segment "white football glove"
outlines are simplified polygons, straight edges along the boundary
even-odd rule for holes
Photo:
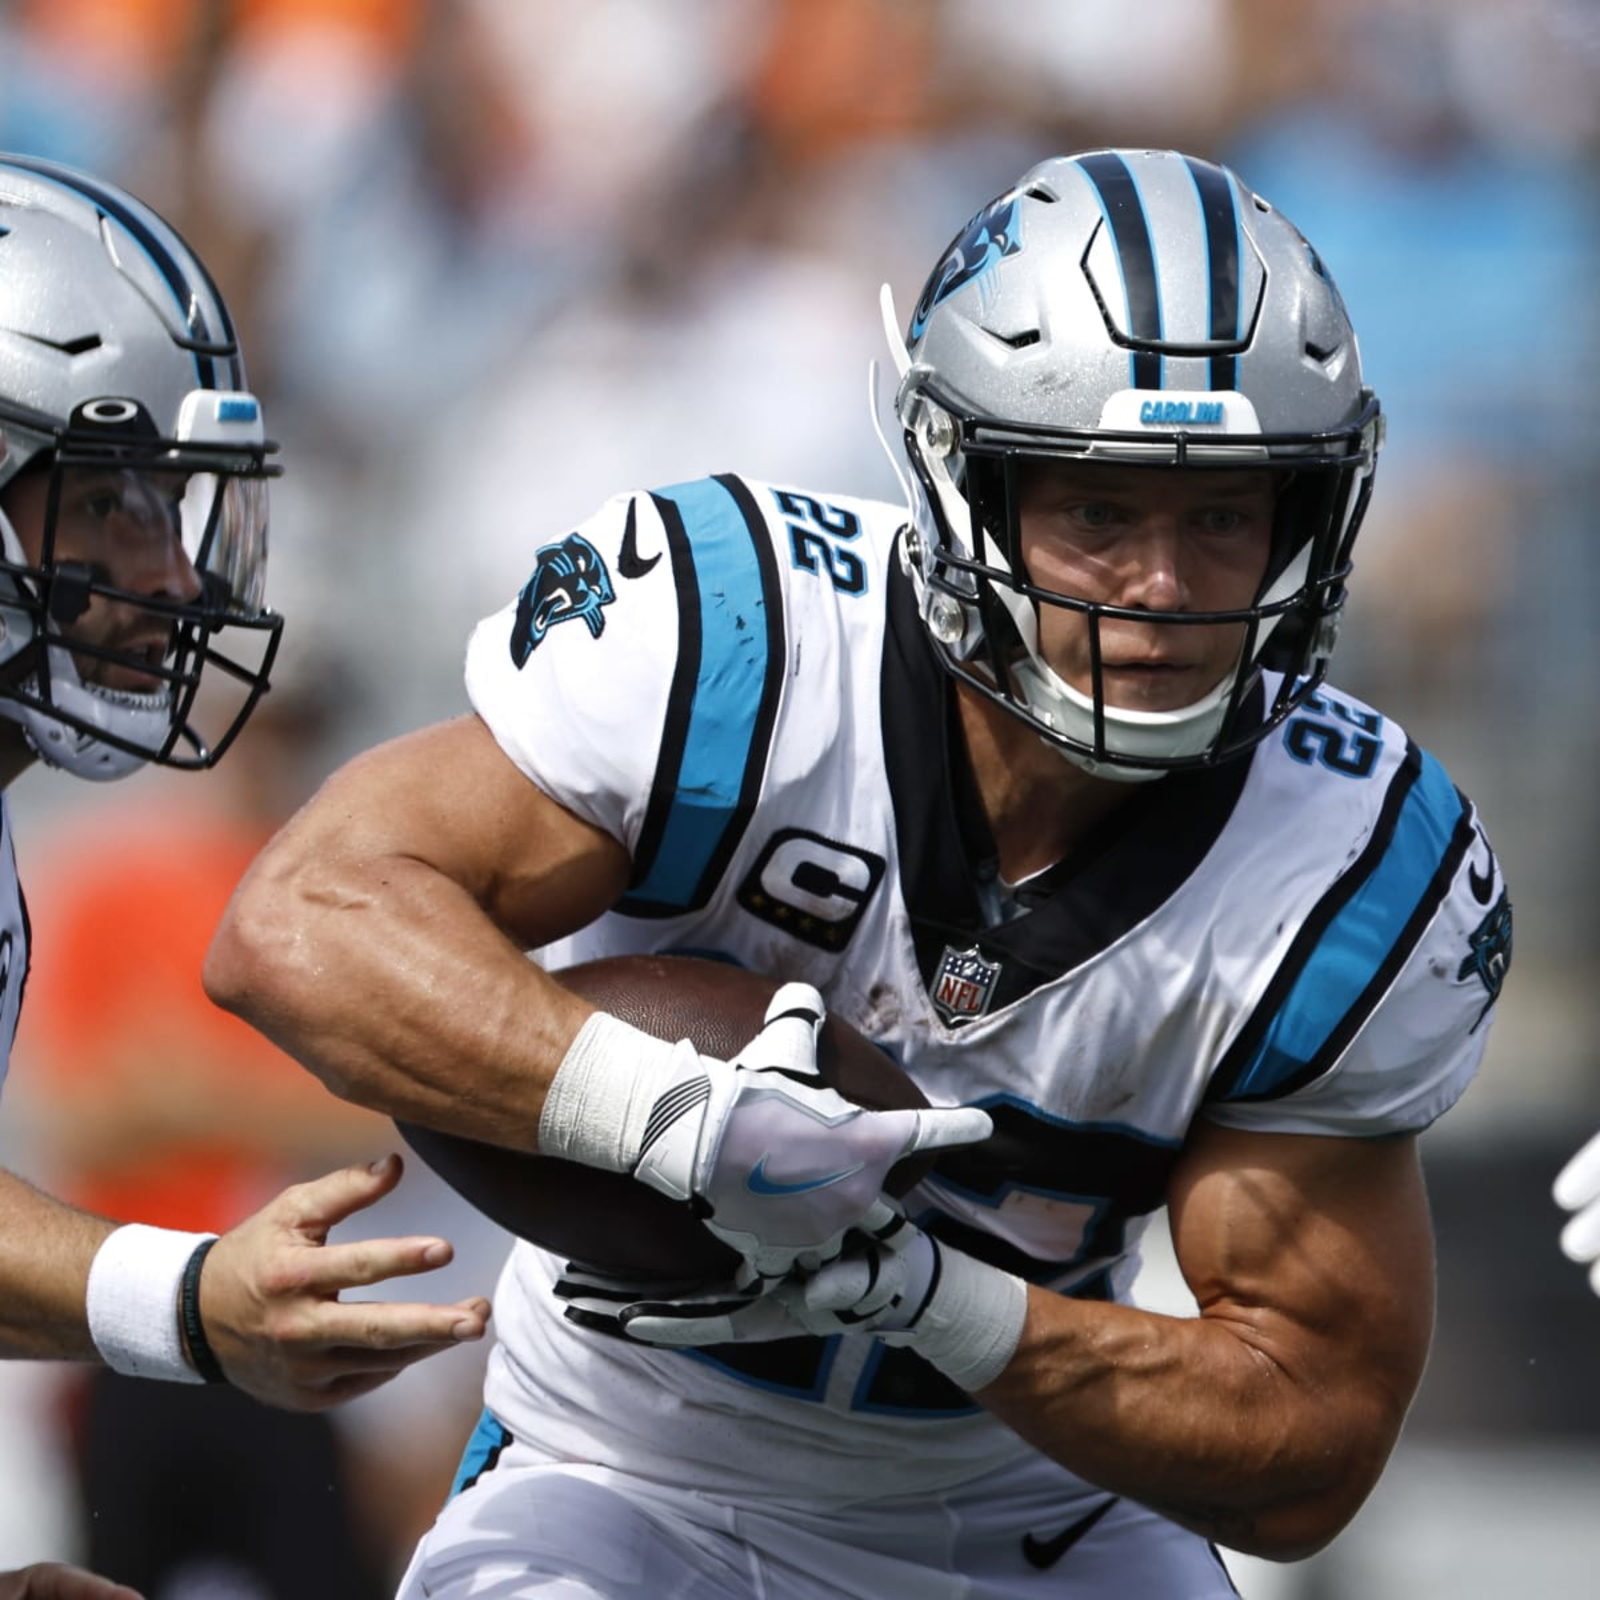
[[[587,1330],[637,1342],[677,1346],[708,1345],[802,1337],[808,1333],[770,1292],[770,1282],[758,1278],[747,1286],[738,1280],[686,1286],[616,1277],[569,1261],[552,1291],[564,1304],[564,1317]],[[651,1337],[633,1334],[631,1324],[640,1318],[647,1330],[662,1326],[691,1329],[689,1337]]]
[[[1560,1237],[1561,1249],[1568,1258],[1579,1263],[1590,1263],[1589,1282],[1595,1293],[1600,1295],[1600,1134],[1596,1134],[1570,1159],[1555,1180],[1552,1193],[1558,1205],[1575,1213],[1565,1224]]]
[[[550,1086],[540,1124],[539,1143],[543,1152],[627,1172],[675,1199],[696,1204],[710,1230],[740,1254],[753,1275],[779,1279],[797,1264],[813,1266],[837,1254],[848,1228],[879,1231],[896,1215],[882,1192],[889,1169],[906,1155],[974,1143],[993,1131],[989,1114],[975,1108],[872,1111],[855,1106],[818,1079],[815,1044],[826,1013],[820,995],[810,985],[790,983],[775,992],[759,1034],[729,1063],[700,1055],[688,1041],[668,1045],[605,1013],[594,1014],[576,1036]]]
[[[753,1303],[701,1305],[692,1297],[655,1303],[636,1301],[621,1308],[617,1318],[626,1337],[660,1345],[687,1346],[814,1334],[872,1333],[888,1344],[911,1347],[965,1391],[974,1393],[998,1377],[1015,1353],[1026,1315],[1027,1287],[1021,1279],[934,1239],[900,1215],[876,1237],[852,1232],[841,1254],[814,1271],[799,1271]]]

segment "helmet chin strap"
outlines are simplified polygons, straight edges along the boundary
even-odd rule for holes
[[[1183,757],[1202,754],[1219,734],[1242,662],[1199,700],[1171,711],[1145,712],[1108,705],[1103,708],[1104,742],[1109,753],[1120,758],[1117,762],[1098,761],[1088,754],[1046,741],[1066,758],[1098,776],[1137,783],[1165,775],[1166,768],[1138,766],[1141,757]],[[1095,745],[1095,707],[1093,699],[1074,688],[1049,667],[1038,651],[1036,608],[1021,595],[1008,589],[999,596],[1016,626],[1028,653],[1011,670],[1026,707],[1048,728],[1091,748]],[[1258,602],[1267,606],[1288,598],[1302,585],[1309,563],[1308,546],[1283,571]],[[1282,614],[1269,618],[1257,635],[1255,661],[1282,619]]]
[[[1117,761],[1099,761],[1084,751],[1045,741],[1063,757],[1096,776],[1126,782],[1146,782],[1166,775],[1165,767],[1138,765],[1140,757],[1180,757],[1202,754],[1219,733],[1238,669],[1233,669],[1200,700],[1172,711],[1144,712],[1107,705],[1103,712],[1106,749]],[[1075,689],[1039,659],[1029,656],[1011,669],[1026,708],[1045,726],[1090,748],[1094,745],[1095,701]]]

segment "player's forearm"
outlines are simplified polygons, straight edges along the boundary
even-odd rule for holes
[[[212,999],[251,1023],[345,1098],[394,1116],[516,1148],[532,1149],[548,1079],[591,1008],[549,980],[493,924],[466,891],[421,862],[393,856],[366,862],[311,858],[299,852],[258,865],[240,886],[208,953],[203,979]]]
[[[86,1289],[90,1267],[97,1249],[116,1225],[67,1206],[10,1173],[0,1169],[0,1356],[9,1359],[97,1360],[86,1317]]]
[[[1337,1534],[1365,1499],[1396,1439],[1409,1397],[1385,1392],[1381,1384],[1334,1372],[1317,1372],[1311,1359],[1289,1359],[1246,1329],[1212,1317],[1174,1318],[1118,1305],[1076,1301],[1031,1288],[1028,1321],[1016,1355],[1000,1377],[978,1396],[990,1411],[1045,1453],[1098,1486],[1151,1506],[1210,1539],[1268,1559],[1293,1560],[1309,1555]]]

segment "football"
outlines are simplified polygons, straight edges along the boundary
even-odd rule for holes
[[[734,1252],[706,1229],[687,1206],[628,1176],[554,1158],[519,1152],[399,1121],[398,1129],[414,1151],[469,1203],[511,1233],[594,1268],[640,1279],[711,1281],[729,1276],[738,1261]],[[702,1053],[728,1060],[757,1034],[778,981],[713,959],[645,954],[596,960],[551,973],[556,980],[602,1009],[663,1040],[690,1039]],[[888,1054],[842,1020],[829,1016],[819,1037],[818,1064],[822,1080],[855,1104],[874,1109],[920,1108],[928,1102]],[[925,1174],[933,1158],[927,1153],[900,1163],[890,1174],[890,1191],[901,1195]]]

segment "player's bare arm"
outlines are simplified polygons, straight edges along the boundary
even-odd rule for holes
[[[0,1357],[20,1359],[94,1360],[98,1356],[84,1314],[85,1288],[94,1254],[115,1225],[67,1205],[0,1168]]]
[[[1297,1560],[1326,1544],[1348,1522],[1379,1478],[1422,1373],[1433,1324],[1433,1263],[1431,1232],[1414,1139],[1358,1140],[1251,1134],[1202,1124],[1176,1174],[1170,1200],[1175,1253],[1201,1314],[1181,1319],[1030,1290],[1028,1316],[1015,1359],[978,1398],[1017,1432],[1092,1482],[1145,1503],[1213,1540],[1272,1559]]]
[[[629,858],[620,843],[560,807],[512,765],[478,717],[468,716],[402,737],[361,756],[335,775],[265,849],[237,890],[208,956],[204,980],[212,999],[246,1018],[343,1096],[392,1115],[518,1149],[534,1149],[545,1088],[592,1007],[547,978],[523,953],[583,925],[607,910],[626,886]]]
[[[510,762],[475,716],[430,728],[361,757],[333,779],[269,846],[238,889],[208,958],[205,984],[214,999],[245,1017],[344,1096],[394,1116],[517,1150],[540,1150],[637,1177],[679,1200],[697,1196],[709,1207],[708,1224],[735,1244],[758,1273],[781,1275],[801,1252],[833,1254],[852,1223],[878,1224],[886,1210],[878,1194],[890,1166],[907,1152],[983,1137],[989,1118],[974,1110],[862,1112],[826,1091],[796,1085],[813,1066],[823,1005],[814,990],[775,996],[769,1027],[731,1066],[646,1035],[573,995],[523,954],[601,916],[626,887],[629,859],[621,844],[553,801]],[[824,1125],[829,1138],[811,1141],[822,1184],[801,1184],[758,1232],[745,1215],[746,1149],[796,1141]],[[771,1066],[784,1070],[754,1080],[748,1071]],[[840,1165],[851,1165],[852,1183],[837,1181]]]

